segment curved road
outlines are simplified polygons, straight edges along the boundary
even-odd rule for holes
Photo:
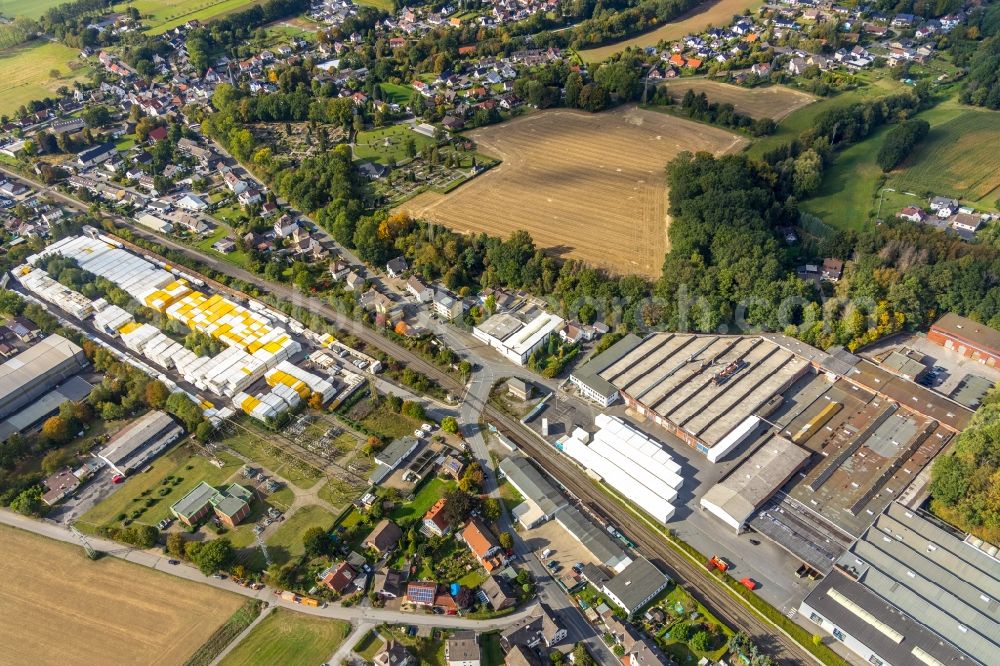
[[[745,629],[765,651],[787,664],[799,664],[817,661],[806,649],[735,598],[701,568],[669,547],[662,538],[640,523],[624,507],[610,500],[589,482],[582,471],[560,459],[548,445],[540,445],[535,434],[486,402],[494,377],[489,361],[480,362],[467,391],[459,381],[413,352],[357,322],[320,299],[304,295],[288,285],[273,283],[223,261],[206,255],[196,250],[129,225],[136,235],[169,247],[197,261],[270,292],[329,319],[368,344],[381,349],[413,369],[423,373],[457,396],[465,393],[460,415],[464,432],[476,457],[485,471],[487,492],[496,494],[496,480],[492,462],[478,426],[481,416],[500,424],[555,478],[580,499],[595,503],[620,525],[629,526],[630,533],[641,546],[641,552],[654,560],[658,560],[719,618],[731,626]],[[87,210],[83,204],[53,189],[0,167],[1,172],[74,207]],[[593,629],[577,612],[564,614],[584,624],[589,630],[584,635],[594,635]],[[503,376],[521,374],[526,370],[504,367]],[[593,637],[587,644],[600,650],[604,643]],[[542,567],[529,555],[528,562]],[[408,613],[401,622],[413,621]],[[467,349],[471,358],[479,356]],[[357,613],[360,609],[344,609]],[[533,382],[539,377],[531,375]]]

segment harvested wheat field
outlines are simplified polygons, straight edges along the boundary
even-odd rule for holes
[[[642,48],[656,45],[661,41],[673,41],[690,34],[698,34],[713,26],[725,26],[731,23],[733,16],[742,15],[747,8],[753,10],[763,4],[762,0],[706,0],[684,15],[657,28],[627,39],[580,51],[579,55],[585,62],[592,63],[600,62],[630,46]]]
[[[690,88],[697,94],[705,93],[710,103],[732,104],[737,112],[746,114],[755,119],[767,117],[779,121],[791,113],[812,103],[816,98],[804,92],[778,85],[747,88],[720,82],[703,79],[679,79],[664,84],[673,100],[681,100]]]
[[[681,151],[709,151],[717,154],[742,148],[745,140],[727,131],[632,106],[597,114],[565,110],[549,110],[470,132],[480,152],[503,160],[498,166],[448,194],[425,192],[399,208],[458,231],[505,236],[519,229],[529,231],[537,245],[556,255],[578,259],[616,274],[636,273],[653,279],[659,275],[667,244],[665,165]]]
[[[204,585],[188,582],[110,557],[94,562],[87,559],[81,548],[4,526],[0,528],[0,561],[4,562],[0,579],[0,642],[4,647],[0,660],[4,664],[181,664],[241,605],[242,598]]]

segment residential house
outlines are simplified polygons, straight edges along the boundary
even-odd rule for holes
[[[393,522],[388,519],[382,519],[367,537],[363,543],[364,547],[376,551],[379,555],[383,555],[395,549],[395,548],[403,534],[401,529]]]
[[[972,232],[976,232],[981,228],[983,221],[980,216],[972,214],[959,212],[955,214],[951,221],[952,226],[956,229]]]
[[[251,187],[238,194],[237,198],[240,204],[244,206],[248,206],[260,203],[262,201],[262,197],[260,191]]]
[[[470,630],[455,631],[447,640],[445,647],[445,659],[448,666],[480,666],[481,660],[481,655],[476,633]]]
[[[909,206],[902,209],[897,215],[897,217],[903,219],[916,223],[923,222],[926,217],[926,215],[922,209],[914,206]]]
[[[543,660],[532,650],[520,645],[515,645],[506,655],[504,661],[505,666],[548,666],[545,660]]]
[[[406,290],[416,299],[422,303],[426,303],[430,301],[434,298],[434,291],[416,276],[412,276],[407,281]]]
[[[286,214],[281,216],[273,225],[274,234],[276,238],[285,238],[291,236],[294,231],[298,228],[298,224],[291,216]]]
[[[415,666],[418,662],[406,647],[394,639],[389,639],[378,652],[373,656],[372,660],[376,666]]]
[[[461,532],[460,536],[482,565],[489,573],[504,566],[507,561],[506,555],[502,550],[497,540],[487,526],[476,518],[471,518]]]
[[[949,217],[959,209],[959,202],[956,200],[948,197],[936,196],[931,199],[930,204],[931,210],[936,212],[938,217],[945,218]]]
[[[99,164],[117,155],[116,147],[114,143],[109,142],[89,148],[77,154],[77,163],[80,168],[87,168]]]
[[[463,301],[442,290],[438,290],[434,293],[433,300],[433,310],[440,316],[449,320],[457,318],[463,315],[465,309]]]
[[[398,278],[408,269],[408,265],[404,257],[398,256],[389,261],[386,265],[386,271],[390,278]]]
[[[411,604],[430,607],[434,605],[434,601],[437,595],[438,583],[431,581],[410,581],[406,587],[406,598]]]
[[[357,576],[357,572],[349,563],[345,561],[330,567],[321,573],[319,577],[321,584],[339,594],[343,594],[346,589],[351,585]]]
[[[822,279],[832,282],[838,282],[843,273],[844,262],[842,260],[833,258],[825,258],[823,261],[821,275]]]
[[[514,606],[517,602],[517,597],[509,582],[504,578],[496,576],[489,576],[482,584],[480,589],[485,596],[491,608],[496,611],[502,610]]]
[[[375,574],[372,591],[379,597],[394,599],[405,595],[406,591],[405,575],[402,572],[393,570],[381,570]]]
[[[444,510],[447,505],[447,497],[442,497],[436,501],[434,505],[426,512],[423,518],[423,523],[424,529],[433,534],[439,536],[444,536],[450,532],[451,528],[444,516]]]
[[[347,276],[345,278],[345,287],[350,291],[354,291],[358,290],[364,286],[365,280],[352,270],[348,272]]]
[[[440,472],[453,478],[455,481],[459,481],[465,468],[464,462],[460,459],[454,456],[449,455],[444,460],[440,468]]]
[[[516,645],[532,648],[539,646],[550,648],[560,643],[567,636],[567,631],[548,605],[544,603],[540,603],[531,614],[504,629],[500,635],[500,642],[503,649],[508,652]]]

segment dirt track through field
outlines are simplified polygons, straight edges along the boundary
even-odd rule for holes
[[[564,110],[546,111],[468,133],[478,144],[478,151],[502,159],[502,164],[446,195],[426,192],[399,207],[416,217],[422,217],[462,232],[507,236],[515,230],[528,230],[538,245],[555,255],[575,258],[617,274],[637,274],[656,279],[668,248],[665,175],[664,166],[681,151],[707,151],[719,154],[741,148],[746,140],[726,131],[665,114],[628,107],[598,114]]]
[[[804,92],[778,85],[765,86],[753,88],[745,88],[731,84],[703,79],[677,79],[664,84],[674,100],[681,100],[689,88],[697,94],[705,93],[710,103],[732,104],[737,112],[746,114],[756,119],[767,117],[779,121],[791,113],[812,103],[816,98]]]
[[[94,563],[86,558],[83,549],[4,526],[0,530],[0,640],[0,664],[135,664],[171,666],[183,663],[243,602],[238,596],[156,572],[108,556]]]

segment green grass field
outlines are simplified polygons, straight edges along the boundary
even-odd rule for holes
[[[388,83],[381,83],[380,85],[383,95],[383,99],[389,103],[404,104],[409,104],[416,92],[411,86]]]
[[[11,18],[18,17],[24,17],[36,19],[40,17],[50,8],[64,3],[67,0],[0,0],[0,12],[3,16]]]
[[[147,27],[147,34],[159,34],[192,20],[206,21],[244,8],[253,4],[258,4],[263,0],[135,0],[129,3],[139,11]],[[127,5],[123,4],[114,7],[119,11]]]
[[[358,134],[354,148],[354,159],[366,160],[383,164],[388,164],[391,157],[397,163],[408,158],[406,151],[406,139],[413,138],[417,153],[425,146],[434,144],[433,139],[417,133],[405,125],[396,125],[362,132]]]
[[[389,516],[394,522],[398,522],[415,519],[419,521],[431,506],[449,490],[456,486],[455,482],[433,477],[424,483],[418,490],[412,502],[403,502],[393,509]]]
[[[83,80],[90,70],[78,57],[80,52],[57,42],[35,41],[14,48],[0,51],[0,114],[7,115],[13,114],[22,105],[34,100],[54,96],[58,88],[64,86],[71,88],[75,80]],[[81,66],[71,71],[70,63]],[[59,77],[51,76],[55,69],[59,71]]]
[[[995,209],[1000,192],[1000,112],[950,106],[931,116],[924,116],[933,125],[927,137],[892,175],[888,184],[893,188],[920,194],[929,193],[952,196],[984,208]]]
[[[239,470],[241,465],[238,460],[224,453],[218,455],[225,464],[222,468],[215,466],[204,456],[195,454],[193,447],[181,445],[155,460],[146,471],[128,478],[122,487],[80,517],[77,524],[83,529],[92,531],[100,527],[118,524],[117,517],[121,514],[129,515],[135,510],[146,509],[134,522],[152,525],[171,515],[169,507],[202,481],[218,487]],[[156,500],[152,507],[145,506],[149,500]],[[165,495],[160,493],[168,487],[170,491]],[[174,478],[165,482],[167,476]]]
[[[322,664],[331,656],[350,633],[351,627],[350,622],[311,617],[292,611],[276,609],[250,632],[220,663],[224,666],[235,666],[255,664]]]
[[[932,124],[930,134],[899,167],[888,175],[884,187],[897,191],[880,194],[879,178],[883,173],[874,161],[890,127],[882,127],[867,139],[840,152],[824,175],[823,184],[817,196],[801,202],[802,211],[819,217],[827,224],[841,230],[863,230],[877,214],[883,219],[907,205],[926,205],[926,194],[955,196],[980,208],[997,209],[996,199],[1000,192],[1000,155],[996,149],[1000,136],[1000,114],[961,106],[951,99],[916,115]],[[879,196],[883,199],[879,212]]]
[[[294,512],[291,516],[285,519],[271,537],[266,540],[271,556],[275,563],[283,564],[292,558],[304,554],[304,548],[302,540],[303,533],[313,527],[320,527],[327,530],[331,528],[335,517],[327,510],[319,506],[312,505],[302,507]]]

